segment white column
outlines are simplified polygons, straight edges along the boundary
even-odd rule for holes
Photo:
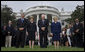
[[[39,32],[38,23],[39,18],[39,14],[37,14],[37,32]]]
[[[52,22],[54,22],[53,17],[54,19],[54,15],[52,15]]]
[[[58,17],[58,22],[61,22],[60,17]]]
[[[37,39],[39,40],[39,27],[38,26],[39,14],[37,14]],[[40,45],[40,43],[38,40],[38,45]]]
[[[45,19],[47,19],[47,14],[45,14]]]

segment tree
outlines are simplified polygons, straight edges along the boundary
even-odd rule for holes
[[[2,9],[1,10],[1,22],[2,24],[6,24],[7,25],[9,20],[13,21],[15,18],[15,14],[14,16],[12,8],[8,7],[7,5],[3,5]]]
[[[78,5],[71,15],[72,18],[69,18],[65,20],[65,21],[69,23],[70,22],[74,22],[77,17],[81,23],[81,21],[84,21],[84,5],[80,6]]]
[[[64,20],[68,23],[72,22],[72,18],[69,18]]]
[[[76,9],[71,15],[74,21],[77,17],[79,20],[81,21],[79,22],[84,21],[84,6],[83,5],[81,6],[78,5],[76,8]]]

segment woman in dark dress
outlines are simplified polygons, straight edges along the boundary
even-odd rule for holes
[[[31,40],[32,42],[32,49],[34,47],[34,43],[36,31],[37,31],[36,24],[34,21],[34,17],[32,16],[30,16],[30,21],[27,27],[28,34],[29,40],[29,46],[31,49]]]
[[[61,25],[60,22],[56,21],[58,20],[57,17],[55,17],[53,18],[54,22],[52,22],[51,27],[51,32],[53,36],[52,39],[54,42],[54,46],[56,49],[56,43],[58,48],[59,44],[60,38],[61,29]]]

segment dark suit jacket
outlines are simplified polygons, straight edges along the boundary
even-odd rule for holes
[[[1,34],[5,36],[7,35],[7,30],[5,28],[5,31],[3,26],[1,29]]]
[[[14,28],[11,24],[10,28],[7,24],[6,30],[7,32],[7,35],[12,35],[11,36],[13,35]],[[9,34],[8,33],[9,31],[11,33]]]
[[[24,31],[26,31],[27,25],[27,21],[24,17],[24,20],[22,24],[21,18],[17,20],[17,27],[19,31],[19,28],[24,28],[23,32]]]
[[[75,32],[78,28],[79,30],[78,34],[79,33],[82,33],[83,29],[82,31],[83,26],[80,22],[77,26],[76,24],[76,22],[73,27],[74,34],[75,33],[77,32]]]
[[[28,22],[27,29],[28,32],[36,32],[37,31],[36,22],[30,23],[32,22]]]
[[[45,27],[45,32],[49,32],[48,31],[49,22],[48,19],[45,19],[44,24],[43,24],[42,20],[39,20],[38,22],[39,32],[42,32],[41,27]]]

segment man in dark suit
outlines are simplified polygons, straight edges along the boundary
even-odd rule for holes
[[[40,47],[42,48],[46,48],[47,46],[47,36],[48,30],[49,22],[46,18],[45,20],[45,14],[42,14],[41,16],[41,20],[38,21],[39,30],[40,38]]]
[[[78,46],[77,47],[81,46],[82,36],[81,32],[82,33],[83,32],[82,28],[83,28],[82,24],[80,23],[78,19],[75,19],[75,24],[73,25],[74,37],[74,43],[73,41],[74,46]]]
[[[18,31],[17,38],[16,42],[17,41],[16,47],[17,47],[18,49],[19,45],[23,48],[24,48],[25,41],[26,29],[27,25],[27,21],[24,17],[24,12],[23,14],[22,12],[21,17],[22,18],[18,19],[17,24]]]
[[[3,46],[4,48],[5,44],[5,38],[7,34],[6,27],[6,25],[5,25],[1,27],[1,46]]]
[[[11,47],[12,38],[14,27],[12,25],[12,21],[9,21],[7,26],[6,29],[7,33],[6,38],[6,42],[5,46],[7,47]]]
[[[12,46],[15,47],[16,45],[16,36],[18,32],[17,31],[17,27],[14,27],[12,39]]]

